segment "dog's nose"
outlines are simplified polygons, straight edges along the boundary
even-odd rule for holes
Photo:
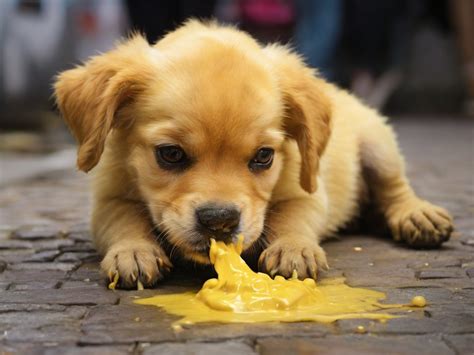
[[[210,204],[197,208],[196,214],[199,225],[204,228],[216,239],[221,239],[233,233],[239,225],[240,219],[240,212],[236,206],[232,205],[226,205]]]

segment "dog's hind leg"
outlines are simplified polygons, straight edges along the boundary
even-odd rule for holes
[[[395,135],[392,129],[375,114],[367,119],[366,123],[360,133],[360,152],[365,178],[375,202],[381,209],[386,219],[395,240],[404,242],[413,247],[428,248],[437,247],[448,240],[453,229],[452,218],[446,210],[419,198],[412,189],[405,174],[404,161],[397,144]]]

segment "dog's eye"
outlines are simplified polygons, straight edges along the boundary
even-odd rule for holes
[[[156,159],[160,167],[167,170],[178,169],[184,169],[190,164],[190,160],[184,151],[180,146],[176,145],[161,145],[156,147],[155,148],[155,153]]]
[[[270,168],[273,162],[274,152],[274,150],[270,148],[262,148],[257,151],[257,152],[255,156],[250,160],[249,165],[249,169],[252,171],[256,171]]]

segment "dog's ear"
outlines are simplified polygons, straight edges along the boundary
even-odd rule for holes
[[[297,142],[301,157],[300,184],[303,189],[310,193],[316,192],[317,187],[317,175],[320,158],[327,144],[331,130],[331,107],[330,102],[324,92],[324,81],[316,77],[314,71],[306,66],[298,55],[293,53],[285,47],[277,45],[272,45],[264,48],[272,63],[274,72],[278,79],[283,96],[285,108],[284,128],[287,134]]]
[[[145,39],[138,35],[119,45],[113,50],[105,54],[94,57],[83,65],[71,70],[61,73],[56,79],[54,86],[56,102],[63,116],[79,145],[77,163],[79,169],[86,172],[92,169],[98,162],[103,151],[106,138],[111,129],[117,125],[116,118],[118,110],[133,99],[143,88],[144,83],[149,75],[150,66],[148,60],[150,48]]]

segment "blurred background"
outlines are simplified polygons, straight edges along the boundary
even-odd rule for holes
[[[51,98],[53,77],[60,71],[78,64],[90,56],[110,49],[118,39],[135,29],[145,33],[150,43],[156,42],[165,33],[172,30],[189,17],[216,18],[223,22],[232,23],[249,32],[263,42],[274,41],[289,43],[303,55],[310,66],[317,68],[326,79],[346,88],[358,96],[368,104],[397,119],[402,116],[417,119],[435,115],[454,122],[463,117],[474,116],[474,0],[204,0],[0,0],[0,152],[37,154],[57,151],[72,144],[72,139],[58,116]],[[3,178],[15,179],[15,160],[6,155],[0,155]],[[60,164],[61,159],[74,162],[73,153],[59,155],[51,164]]]

